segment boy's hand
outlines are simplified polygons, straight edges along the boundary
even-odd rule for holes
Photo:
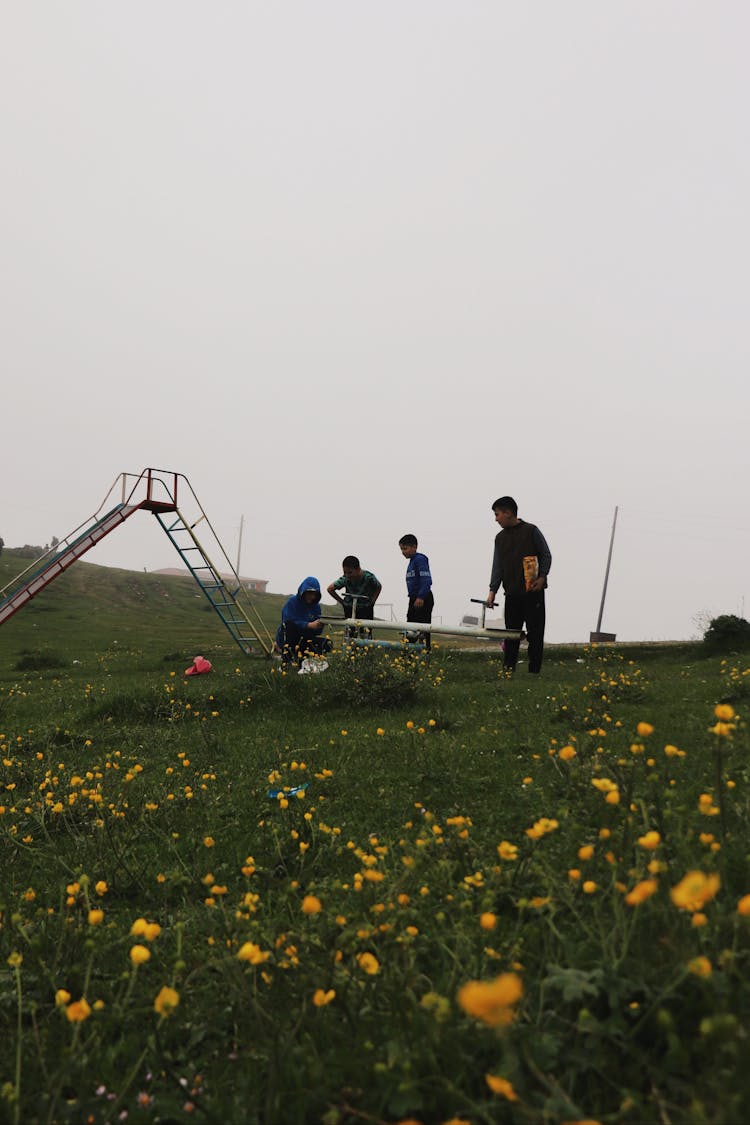
[[[317,619],[310,622],[308,628],[316,631],[322,629],[324,624],[321,619]]]
[[[495,604],[495,595],[494,591],[490,590],[485,604],[486,604],[487,608],[493,608]]]
[[[424,604],[424,599],[420,598],[415,598],[413,603],[415,608],[421,608]]]

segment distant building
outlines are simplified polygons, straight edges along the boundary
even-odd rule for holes
[[[264,579],[250,578],[240,576],[240,581],[243,587],[254,592],[267,592],[267,588],[269,580]],[[190,572],[185,569],[179,568],[166,568],[149,572],[160,576],[183,577],[190,577]],[[232,580],[235,575],[227,574],[221,574],[221,577],[226,580]]]

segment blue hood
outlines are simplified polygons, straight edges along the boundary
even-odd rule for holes
[[[320,585],[317,578],[309,576],[300,583],[297,594],[290,597],[284,605],[282,611],[282,623],[287,624],[292,624],[301,629],[305,629],[310,622],[318,619],[321,615],[320,603],[321,597]],[[317,599],[310,604],[303,599],[303,594],[308,591],[314,591]]]
[[[312,576],[309,576],[300,583],[296,597],[301,598],[304,593],[310,591],[315,591],[317,594],[317,600],[320,601],[321,595],[320,585],[318,579]]]

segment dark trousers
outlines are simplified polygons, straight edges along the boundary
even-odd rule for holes
[[[420,607],[414,607],[414,598],[410,597],[407,613],[407,622],[422,623],[430,624],[434,605],[434,598],[432,593],[429,591],[423,600],[423,605]],[[424,633],[420,633],[418,639],[424,643],[426,651],[429,651],[431,647],[431,636],[429,632]]]
[[[277,634],[277,643],[281,649],[283,663],[288,664],[296,662],[300,666],[306,654],[311,653],[321,655],[331,650],[331,643],[329,639],[323,636],[318,632],[301,629],[290,623],[281,626]]]
[[[546,617],[544,591],[536,592],[505,596],[505,625],[507,629],[520,630],[525,626],[528,643],[528,672],[533,673],[540,673],[543,657],[543,645]],[[518,660],[520,640],[506,639],[504,643],[504,667],[514,671]]]
[[[356,618],[363,620],[374,620],[374,606],[363,598],[357,600],[356,613]],[[368,638],[372,638],[372,630],[367,628],[359,628],[347,626],[345,635],[351,638],[359,637]],[[353,602],[348,600],[344,600],[344,617],[349,618],[354,617],[353,610]]]

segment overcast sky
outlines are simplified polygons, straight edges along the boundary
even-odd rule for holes
[[[748,133],[750,9],[746,3],[664,2],[352,2],[32,2],[3,0],[0,40],[0,270],[3,496],[0,533],[9,547],[61,539],[97,508],[117,474],[154,466],[186,474],[233,559],[243,514],[242,571],[287,594],[309,573],[328,584],[350,551],[378,575],[401,617],[407,600],[398,537],[413,531],[432,563],[437,615],[454,624],[487,591],[494,534],[492,500],[508,492],[547,538],[554,556],[548,596],[548,640],[586,640],[597,621],[615,504],[620,507],[603,626],[626,641],[698,636],[700,616],[750,612],[748,499],[750,178]],[[86,556],[89,562],[148,570],[180,564],[153,517],[141,513]]]

